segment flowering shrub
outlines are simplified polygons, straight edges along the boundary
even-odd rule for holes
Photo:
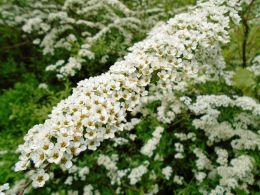
[[[138,36],[142,36],[153,25],[162,17],[163,10],[158,8],[155,10],[151,9],[146,9],[136,6],[136,10],[132,10],[128,8],[129,6],[118,0],[78,0],[52,1],[42,0],[40,1],[30,0],[20,5],[2,6],[2,19],[0,22],[6,24],[20,26],[25,33],[32,37],[34,44],[39,45],[43,54],[52,56],[57,61],[46,67],[46,71],[56,71],[58,78],[73,76],[81,69],[83,65],[90,64],[94,62],[98,62],[105,64],[110,61],[111,55],[120,56],[124,55],[124,50],[132,44]],[[147,20],[143,18],[144,12],[148,15]]]
[[[46,71],[57,70],[58,72],[58,77],[70,76],[74,76],[77,70],[80,70],[83,62],[86,62],[86,59],[92,59],[96,57],[91,48],[99,41],[103,39],[108,33],[116,33],[121,36],[126,45],[130,44],[132,40],[132,35],[140,26],[140,20],[134,16],[134,12],[127,8],[124,4],[119,1],[94,1],[78,1],[68,0],[63,2],[53,1],[32,1],[34,0],[26,2],[26,6],[20,7],[16,7],[19,11],[17,16],[14,17],[15,22],[22,26],[23,31],[29,34],[36,35],[33,43],[39,45],[43,50],[43,54],[49,54],[58,56],[61,51],[64,53],[68,53],[67,59],[60,59],[52,65],[47,66]],[[105,61],[108,56],[104,55],[102,60]],[[92,17],[99,15],[101,17]]]
[[[237,71],[226,70],[226,65],[222,53],[221,45],[229,43],[229,30],[233,20],[237,25],[241,19],[238,13],[244,5],[253,3],[241,1],[210,0],[200,1],[186,13],[178,14],[166,23],[152,30],[145,40],[134,45],[124,59],[117,62],[104,74],[81,81],[70,96],[57,105],[44,123],[33,127],[24,138],[25,143],[19,146],[20,157],[15,167],[16,171],[28,171],[27,176],[34,188],[46,186],[46,193],[53,189],[50,179],[59,184],[64,184],[71,187],[61,186],[67,194],[131,194],[135,193],[148,194],[169,194],[174,192],[182,194],[247,194],[259,191],[260,137],[260,105],[251,91],[251,97],[243,95],[243,86],[237,84]],[[253,81],[259,80],[257,71],[251,71],[260,69],[257,56],[251,66],[246,69],[246,74],[255,75]],[[249,89],[255,90],[258,86],[254,81]],[[60,187],[54,184],[58,194]]]

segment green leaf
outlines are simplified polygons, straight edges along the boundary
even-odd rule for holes
[[[256,79],[254,74],[250,71],[246,69],[242,68],[237,68],[237,71],[236,69],[235,74],[232,79],[233,81],[233,85],[242,91],[244,95],[253,96],[253,92],[255,88],[257,83],[256,84]]]

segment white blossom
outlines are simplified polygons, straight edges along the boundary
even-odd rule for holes
[[[172,172],[172,167],[168,166],[166,166],[166,167],[162,169],[162,173],[166,179],[167,180],[169,180],[171,176],[173,171]]]
[[[155,131],[152,133],[153,137],[147,141],[147,142],[141,149],[141,153],[147,156],[151,157],[153,155],[153,151],[155,150],[157,145],[158,145],[160,141],[161,135],[163,132],[164,128],[160,127],[156,127]]]
[[[148,170],[147,167],[149,164],[146,160],[144,163],[137,167],[133,168],[128,176],[131,185],[134,185],[141,180],[141,177],[146,173],[147,173]]]

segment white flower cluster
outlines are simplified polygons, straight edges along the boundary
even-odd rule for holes
[[[92,192],[94,188],[93,187],[93,186],[89,184],[90,185],[86,185],[84,188],[84,193],[82,194],[87,195],[91,195],[94,193]]]
[[[108,172],[107,176],[111,179],[111,184],[114,185],[116,184],[120,186],[121,185],[121,181],[122,177],[126,176],[127,172],[128,174],[129,169],[122,170],[118,170],[116,163],[118,160],[118,155],[112,155],[111,158],[108,156],[102,154],[98,156],[97,163],[99,165],[100,165],[104,166]]]
[[[173,171],[172,168],[173,167],[168,166],[162,169],[162,173],[166,179],[167,180],[169,180],[171,176]]]
[[[193,151],[195,155],[196,155],[198,159],[196,161],[196,166],[198,169],[199,170],[210,170],[212,167],[212,163],[203,152],[201,149],[197,148],[195,149],[193,150],[195,151]]]
[[[163,133],[164,129],[163,127],[156,127],[154,132],[152,133],[153,137],[147,141],[147,142],[141,149],[141,153],[149,157],[150,157],[153,155],[153,151],[157,148],[156,147],[159,143],[162,135],[161,134]]]
[[[148,172],[147,166],[148,168],[149,163],[148,161],[144,161],[143,164],[142,164],[137,167],[133,168],[128,176],[131,185],[134,185],[141,180],[141,177]]]
[[[184,151],[184,147],[183,144],[177,142],[177,143],[174,144],[175,148],[176,153],[177,152],[174,157],[177,159],[181,159],[185,157],[183,155]]]
[[[197,148],[193,151],[197,157],[196,164],[195,176],[199,183],[200,182],[204,181],[206,177],[212,179],[216,178],[216,175],[220,176],[219,183],[215,189],[211,190],[210,194],[233,194],[232,190],[237,188],[248,191],[248,185],[252,185],[254,182],[254,162],[252,157],[248,155],[238,155],[230,160],[230,167],[229,164],[229,152],[237,154],[237,151],[246,151],[250,150],[255,151],[260,150],[260,133],[259,129],[260,123],[260,104],[253,99],[245,96],[241,97],[235,96],[231,98],[225,95],[206,95],[202,96],[197,96],[195,103],[188,103],[187,106],[193,114],[198,115],[200,119],[194,119],[193,124],[196,129],[200,129],[204,131],[205,135],[208,139],[207,145],[210,147],[215,144],[219,144],[223,141],[229,141],[232,150],[228,150],[215,146],[216,158],[215,162],[211,161],[203,152],[203,150]],[[220,121],[221,116],[225,111],[225,109],[236,110],[235,115],[228,118],[234,118],[234,120],[226,121]],[[208,194],[207,190],[202,194]]]
[[[218,163],[221,165],[227,165],[228,161],[228,152],[227,150],[216,147],[215,150],[216,154],[218,155],[217,162]]]
[[[5,192],[3,192],[9,189],[9,183],[7,183],[5,184],[0,186],[0,195],[5,195]]]
[[[183,176],[175,175],[174,174],[173,181],[173,182],[179,185],[183,185],[184,177]]]
[[[118,156],[116,155],[111,158],[108,156],[102,154],[101,156],[100,154],[97,160],[97,164],[99,165],[103,165],[107,170],[113,171],[117,170],[116,161],[118,160]]]
[[[152,189],[148,192],[144,194],[147,195],[151,195],[158,194],[159,190],[159,188],[158,184],[154,184],[156,185],[153,185]]]
[[[242,155],[237,158],[231,160],[230,165],[231,166],[221,166],[217,168],[217,172],[221,178],[219,182],[220,182],[220,185],[229,189],[234,189],[238,187],[239,187],[246,190],[247,189],[247,185],[253,184],[254,180],[254,175],[252,174],[253,168],[254,167],[252,161],[250,157],[246,155]]]
[[[162,122],[167,123],[168,123],[172,122],[175,118],[177,114],[181,113],[181,109],[182,105],[181,105],[180,101],[178,101],[175,97],[173,93],[171,94],[167,94],[167,96],[163,96],[163,94],[161,98],[160,97],[161,101],[161,105],[157,108],[157,119]],[[164,74],[163,72],[162,74]]]
[[[24,32],[30,34],[35,38],[33,43],[40,46],[43,50],[43,54],[47,54],[54,55],[58,54],[61,49],[69,53],[65,59],[61,59],[52,65],[50,65],[45,69],[48,71],[56,70],[58,72],[57,76],[60,77],[74,76],[77,71],[81,69],[82,65],[86,60],[95,58],[95,54],[92,50],[92,47],[99,41],[105,38],[108,34],[118,33],[118,36],[121,36],[123,41],[121,44],[130,45],[132,41],[134,32],[141,29],[140,27],[141,21],[137,18],[137,14],[119,0],[66,0],[62,2],[40,0],[29,0],[21,6],[15,5],[7,7],[2,7],[3,13],[1,13],[6,20],[1,21],[11,25],[16,24],[21,27]],[[9,19],[13,17],[13,21]]]
[[[68,170],[69,175],[65,181],[64,183],[67,185],[72,185],[74,181],[85,181],[87,176],[89,173],[89,167],[86,166],[82,167],[78,167],[74,165],[69,169],[69,172]]]
[[[260,150],[260,134],[249,129],[248,128],[252,127],[259,128],[260,122],[259,123],[260,113],[260,104],[253,99],[245,96],[241,97],[235,97],[233,99],[225,95],[207,95],[203,96],[198,96],[197,101],[189,106],[189,109],[197,115],[202,115],[199,119],[195,119],[192,124],[198,129],[202,129],[205,133],[208,138],[208,144],[211,145],[220,141],[224,140],[228,140],[236,136],[239,137],[231,141],[231,144],[234,149],[242,150],[244,149],[248,150],[249,149],[255,150],[256,149]],[[217,109],[222,107],[223,108],[232,108],[236,107],[241,109],[247,116],[251,116],[249,119],[244,117],[245,115],[239,114],[236,120],[237,123],[236,128],[230,123],[226,121],[220,122],[219,123],[218,118],[221,113],[222,112]]]
[[[175,137],[179,139],[180,141],[184,141],[188,140],[195,141],[196,139],[196,134],[192,132],[190,132],[186,134],[184,133],[174,133]]]
[[[123,60],[116,63],[111,67],[109,71],[99,76],[89,78],[78,83],[78,87],[74,89],[73,94],[65,100],[61,101],[53,110],[44,124],[37,125],[32,128],[24,138],[25,143],[19,146],[18,150],[21,154],[15,168],[16,172],[33,168],[36,174],[32,177],[36,188],[42,186],[48,178],[47,174],[43,170],[52,164],[59,164],[63,169],[68,169],[72,167],[72,159],[87,149],[95,151],[102,141],[106,139],[113,139],[116,132],[124,130],[124,125],[127,121],[126,118],[136,107],[142,103],[141,99],[146,97],[151,92],[158,91],[163,94],[185,87],[186,80],[191,79],[201,82],[201,78],[198,73],[202,73],[206,75],[204,79],[214,75],[218,75],[216,70],[223,69],[223,62],[221,57],[219,44],[228,42],[228,33],[230,18],[237,19],[238,16],[236,10],[239,6],[239,1],[234,1],[232,5],[223,0],[215,1],[211,0],[207,2],[200,2],[197,6],[186,13],[180,14],[163,25],[155,29],[149,34],[148,38],[132,47],[129,54]],[[135,184],[147,170],[146,166],[142,165],[140,169],[134,169],[129,176],[131,184]],[[251,108],[251,102],[246,99],[237,99],[247,110]],[[174,119],[175,111],[179,113],[179,107],[174,110],[170,110],[170,118]],[[253,112],[258,112],[256,108]]]

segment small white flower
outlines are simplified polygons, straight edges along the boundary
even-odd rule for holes
[[[47,180],[49,180],[49,175],[46,173],[45,172],[43,169],[38,170],[35,174],[34,176],[33,174],[33,179],[32,186],[36,188],[41,187],[44,185]]]
[[[56,164],[60,163],[61,157],[62,159],[63,154],[58,148],[54,148],[50,151],[48,160],[50,163],[54,163]]]
[[[66,169],[70,169],[71,168],[73,164],[71,160],[72,159],[72,155],[68,154],[64,154],[61,159],[60,162],[62,168]]]
[[[60,149],[59,150],[63,152],[66,151],[66,150],[70,143],[70,139],[68,138],[59,138],[57,143],[56,147]]]
[[[45,160],[47,155],[45,154],[43,150],[40,150],[36,151],[36,152],[32,154],[32,159],[34,163],[35,167],[39,167]]]
[[[18,161],[15,165],[15,169],[13,170],[18,171],[22,171],[27,169],[30,163],[28,162],[30,161]]]
[[[96,150],[99,145],[100,147],[100,141],[97,139],[93,139],[95,140],[90,140],[87,142],[88,148],[88,149],[92,150]]]

